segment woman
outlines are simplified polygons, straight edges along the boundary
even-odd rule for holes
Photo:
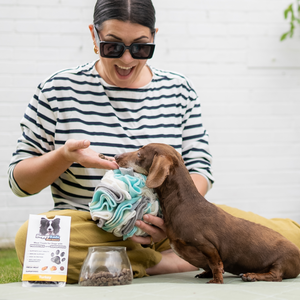
[[[131,240],[124,241],[98,228],[91,219],[87,204],[91,201],[94,189],[101,179],[107,169],[118,169],[116,162],[100,159],[99,153],[110,156],[127,151],[131,151],[151,142],[160,142],[172,145],[182,156],[200,193],[205,195],[213,182],[211,171],[211,157],[208,145],[208,135],[202,123],[199,100],[190,82],[184,76],[150,67],[146,61],[152,57],[155,46],[155,11],[151,0],[97,0],[94,12],[94,24],[89,26],[94,44],[94,52],[100,56],[97,61],[78,67],[61,71],[53,75],[40,84],[27,109],[21,124],[23,133],[19,140],[9,168],[9,179],[12,190],[19,196],[27,196],[39,192],[50,184],[54,201],[53,211],[42,213],[49,218],[59,215],[71,216],[71,231],[68,273],[68,284],[77,282],[81,265],[85,257],[89,246],[108,245],[126,246],[135,277],[141,277],[147,275],[196,270],[197,269],[175,255],[170,248],[164,232],[163,220],[149,215],[144,216],[145,221],[157,226],[153,227],[139,220],[136,225],[152,237],[132,237]],[[23,263],[27,225],[27,221],[17,233],[15,244],[19,259]],[[258,217],[230,208],[222,207],[233,214],[251,219]],[[266,224],[275,229],[277,225],[272,221],[261,218],[258,222]],[[289,224],[291,234],[295,234],[295,224]]]

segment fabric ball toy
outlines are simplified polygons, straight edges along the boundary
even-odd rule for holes
[[[134,235],[143,236],[147,236],[147,234],[139,228],[134,225],[137,220],[143,220],[143,214],[150,214],[155,216],[162,217],[162,215],[157,195],[153,190],[148,188],[145,184],[147,178],[145,175],[134,172],[132,168],[119,168],[121,169],[111,170],[106,172],[98,186],[95,189],[92,200],[89,206],[92,219],[97,222],[97,226],[108,232],[112,233],[118,237],[123,237],[123,241]]]

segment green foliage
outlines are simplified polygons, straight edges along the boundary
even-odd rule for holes
[[[293,37],[295,26],[296,23],[300,24],[300,0],[295,0],[297,1],[296,6],[296,11],[295,13],[293,4],[290,4],[288,7],[284,12],[284,18],[287,20],[290,14],[290,30],[282,35],[280,40],[282,41],[286,39],[288,37]]]
[[[22,277],[22,268],[17,256],[15,249],[0,249],[0,284],[15,282],[20,282]]]

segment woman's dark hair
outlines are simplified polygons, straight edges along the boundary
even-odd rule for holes
[[[155,10],[151,0],[97,0],[94,10],[94,23],[97,29],[101,31],[102,23],[108,20],[114,19],[126,22],[136,23],[149,28],[152,34],[155,32]]]

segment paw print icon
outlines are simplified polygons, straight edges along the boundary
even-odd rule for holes
[[[55,254],[53,251],[51,254],[51,261],[58,265],[65,261],[65,252],[60,252],[60,250],[56,250]]]

